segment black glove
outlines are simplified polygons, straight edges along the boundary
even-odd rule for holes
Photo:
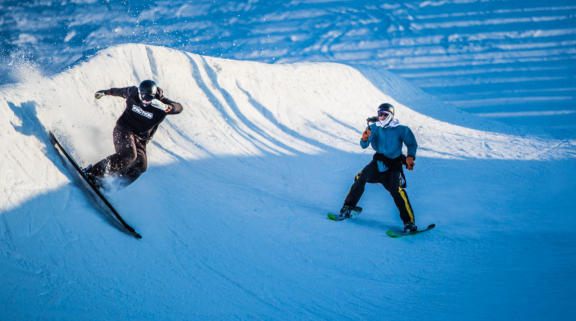
[[[95,98],[98,99],[99,99],[106,95],[105,92],[105,90],[99,90],[101,91],[97,91],[95,94]]]
[[[376,116],[372,117],[370,117],[367,119],[367,123],[375,122],[379,121],[379,118]]]

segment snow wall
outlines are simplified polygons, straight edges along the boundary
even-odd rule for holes
[[[412,320],[423,315],[429,320],[494,319],[546,319],[574,315],[576,259],[574,230],[576,226],[576,200],[570,196],[575,187],[576,141],[531,129],[510,127],[456,111],[383,69],[335,64],[268,64],[217,59],[165,48],[141,45],[114,46],[48,80],[27,69],[20,84],[0,88],[0,264],[3,274],[0,285],[0,314],[4,320],[33,319],[208,319],[379,319]],[[54,131],[84,167],[114,152],[111,136],[115,122],[125,107],[121,97],[93,98],[96,90],[136,85],[144,79],[154,79],[170,98],[183,104],[184,113],[167,117],[148,147],[149,170],[130,187],[110,194],[109,199],[144,238],[139,241],[119,231],[83,188],[48,140],[48,131]],[[384,231],[402,226],[390,196],[378,185],[368,185],[360,205],[365,209],[360,218],[338,223],[326,220],[326,212],[338,211],[354,177],[372,157],[372,149],[361,150],[358,143],[366,121],[383,101],[395,104],[399,121],[413,129],[420,145],[415,171],[407,173],[408,191],[419,226],[434,222],[438,229],[421,236],[397,241],[386,237]]]

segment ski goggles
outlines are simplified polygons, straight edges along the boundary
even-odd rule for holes
[[[151,102],[154,98],[154,96],[147,92],[140,92],[140,89],[139,92],[140,98],[142,102],[147,103]]]
[[[379,111],[378,113],[378,117],[382,117],[386,118],[392,115],[390,112],[386,111]]]

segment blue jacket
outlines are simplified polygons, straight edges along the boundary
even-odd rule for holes
[[[360,140],[360,144],[363,149],[366,149],[370,144],[375,151],[391,159],[399,157],[402,153],[403,144],[407,145],[407,156],[412,156],[416,160],[416,153],[418,145],[415,136],[408,126],[400,125],[395,121],[385,128],[378,126],[374,123],[370,125],[371,135],[366,142]],[[378,167],[380,172],[386,171],[387,167],[380,161],[378,161]]]

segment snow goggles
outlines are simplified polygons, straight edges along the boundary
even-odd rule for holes
[[[388,117],[393,114],[389,113],[391,112],[385,111],[378,111],[378,116],[381,117]]]
[[[142,102],[151,102],[154,98],[154,96],[150,94],[152,93],[146,92],[140,92],[140,89],[139,92],[140,98]]]

